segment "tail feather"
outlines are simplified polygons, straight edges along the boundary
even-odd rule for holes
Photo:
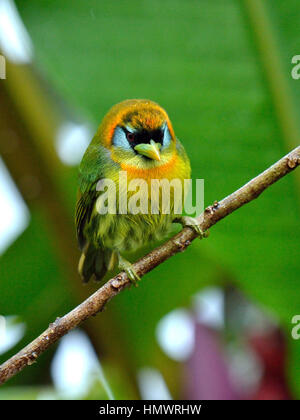
[[[101,248],[96,248],[92,243],[87,243],[84,248],[79,261],[78,270],[81,277],[84,283],[87,283],[94,274],[96,281],[101,281],[105,275],[108,270],[108,267],[106,263],[106,251]]]

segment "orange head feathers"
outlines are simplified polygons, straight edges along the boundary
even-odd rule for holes
[[[166,124],[173,140],[175,136],[172,125],[166,112],[164,109],[154,102],[149,100],[135,99],[130,100],[126,100],[113,106],[106,115],[100,125],[97,133],[100,137],[104,146],[109,147],[112,145],[114,132],[117,126],[129,129],[131,131],[140,131],[145,130],[152,131],[159,130]]]
[[[96,136],[102,145],[110,151],[110,156],[113,161],[119,164],[122,170],[126,170],[129,178],[142,178],[148,180],[155,178],[159,179],[164,178],[171,179],[184,174],[189,175],[190,168],[188,159],[180,142],[176,139],[172,125],[166,111],[156,103],[149,100],[135,99],[130,100],[126,100],[112,107],[103,120],[98,129]]]

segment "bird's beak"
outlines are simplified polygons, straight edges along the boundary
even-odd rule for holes
[[[138,153],[154,160],[160,161],[159,160],[161,159],[160,152],[161,145],[162,144],[154,142],[151,138],[150,143],[145,143],[136,145],[134,148]]]

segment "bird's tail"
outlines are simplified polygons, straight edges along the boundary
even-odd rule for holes
[[[101,281],[104,277],[107,272],[113,268],[113,262],[112,264],[113,255],[113,251],[101,248],[97,248],[91,243],[87,243],[84,247],[81,256],[79,260],[78,269],[80,275],[84,283],[87,283],[94,274],[94,276],[96,281]]]

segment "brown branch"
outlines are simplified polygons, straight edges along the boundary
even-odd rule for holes
[[[131,284],[126,274],[122,272],[107,282],[92,295],[73,310],[61,318],[57,318],[43,333],[18,353],[0,366],[0,384],[5,382],[28,365],[34,363],[39,356],[61,337],[77,326],[83,321],[102,310],[107,302],[125,288]],[[239,189],[222,200],[206,208],[204,212],[198,217],[202,230],[205,231],[222,219],[242,206],[258,197],[264,190],[297,167],[300,163],[300,146],[299,146],[262,173]],[[186,249],[197,236],[195,232],[190,228],[185,228],[166,242],[136,262],[133,266],[138,275],[142,276],[175,254]]]

